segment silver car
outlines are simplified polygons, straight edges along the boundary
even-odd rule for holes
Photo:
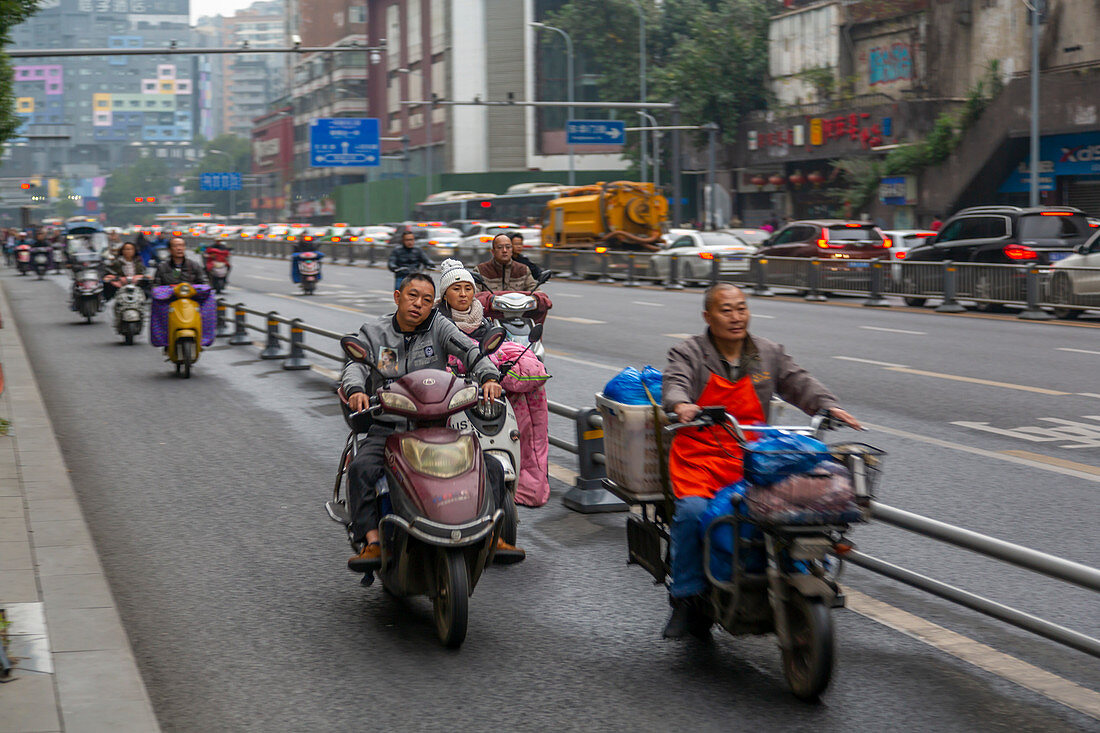
[[[686,282],[706,283],[710,280],[714,259],[719,258],[719,275],[731,275],[748,272],[750,265],[750,258],[757,249],[734,235],[722,232],[702,232],[694,231],[677,236],[667,248],[653,254],[650,259],[649,276],[665,282],[670,274],[672,257],[676,255],[679,279]]]
[[[1055,304],[1054,313],[1058,318],[1073,319],[1083,314],[1083,310],[1057,306],[1061,304],[1071,304],[1100,307],[1100,232],[1097,232],[1084,243],[1078,246],[1075,252],[1055,262],[1050,277],[1050,301]]]
[[[929,230],[884,230],[884,234],[890,242],[889,253],[889,259],[891,263],[890,274],[892,279],[900,281],[902,268],[901,263],[905,260],[908,250],[919,245],[936,236],[936,232]]]

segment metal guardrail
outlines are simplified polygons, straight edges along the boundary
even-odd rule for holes
[[[887,524],[1093,591],[1100,591],[1100,570],[1072,561],[929,518],[875,501],[872,505],[872,517]],[[844,558],[860,567],[903,583],[1096,657],[1100,658],[1100,640],[1019,610],[852,549]],[[627,510],[626,505],[602,487],[606,474],[603,447],[603,420],[595,408],[580,408],[549,400],[549,412],[574,422],[575,443],[550,435],[550,444],[578,456],[578,471],[575,483],[563,497],[563,504],[574,511],[589,513]],[[241,303],[234,304],[234,328],[230,331],[223,314],[231,305],[219,298],[219,337],[228,337],[231,345],[253,344],[249,330],[265,333],[266,339],[261,359],[283,359],[283,369],[308,369],[305,352],[342,362],[344,357],[304,344],[305,332],[336,340],[344,334],[303,323],[300,319],[288,319],[274,312],[264,312],[248,308]],[[263,317],[266,323],[264,328],[246,322],[247,314]],[[280,333],[280,325],[290,325],[290,337]],[[290,343],[290,352],[281,349],[284,343]]]
[[[1089,308],[1100,309],[1100,268],[943,262],[933,263],[880,259],[853,259],[846,257],[792,258],[722,253],[682,256],[671,250],[654,253],[543,248],[532,253],[544,268],[551,269],[570,279],[589,279],[631,287],[644,284],[661,285],[670,290],[682,290],[686,284],[735,283],[757,296],[774,296],[776,288],[792,292],[810,301],[824,301],[828,295],[866,296],[866,307],[888,307],[892,304],[885,296],[901,297],[910,305],[922,305],[930,300],[940,300],[935,312],[954,313],[964,311],[959,299],[986,307],[1023,306],[1018,317],[1025,320],[1048,320],[1053,317],[1074,318]],[[334,263],[385,266],[392,247],[388,242],[336,243],[319,241],[315,247]],[[236,253],[288,259],[296,243],[276,240],[246,239],[231,241]],[[483,261],[488,253],[484,244],[425,248],[438,260],[453,256],[468,265]]]

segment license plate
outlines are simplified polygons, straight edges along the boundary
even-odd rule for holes
[[[870,266],[870,263],[865,261],[849,261],[848,263],[849,267],[856,268],[866,268]]]
[[[1070,256],[1071,252],[1052,252],[1048,255],[1050,262],[1056,262],[1064,259]]]
[[[35,258],[35,262],[40,264],[48,262],[47,261],[47,257],[44,255],[38,254]]]

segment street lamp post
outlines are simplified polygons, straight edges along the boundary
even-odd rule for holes
[[[214,149],[208,149],[206,154],[215,154],[224,155],[229,160],[230,168],[232,169],[236,167],[235,161],[229,153]],[[235,191],[231,188],[229,191],[229,218],[231,222],[235,209]]]
[[[574,114],[573,104],[575,100],[574,91],[574,56],[572,40],[567,32],[559,28],[535,21],[529,24],[536,29],[544,29],[556,32],[564,38],[566,45],[567,55],[568,101],[570,105],[567,112],[568,119],[572,119]],[[566,129],[569,164],[569,185],[576,185],[573,145],[568,143],[568,123]]]
[[[708,133],[708,170],[707,174],[708,194],[706,198],[706,217],[703,228],[713,230],[717,228],[716,211],[716,154],[717,134],[720,127],[712,121],[701,126]]]
[[[646,30],[644,10],[640,0],[632,0],[639,14],[639,62],[640,102],[645,102],[647,97],[646,58]],[[640,169],[642,182],[646,182],[646,149],[647,135],[646,131],[640,131]],[[656,176],[656,162],[654,162],[654,176]],[[650,118],[654,125],[657,123]]]
[[[652,176],[655,190],[659,189],[660,183],[659,165],[660,163],[660,131],[655,130],[653,136],[652,169]],[[643,111],[639,111],[639,115],[646,119],[647,122],[654,127],[658,127],[659,124],[654,116]],[[647,131],[643,130],[639,132],[643,137]],[[645,181],[643,172],[643,183]]]
[[[425,162],[424,166],[426,183],[426,197],[432,193],[432,177],[433,173],[432,162],[432,132],[431,127],[434,108],[434,96],[430,89],[430,65],[427,59],[422,59],[421,63],[422,91],[421,97],[427,101],[427,115],[424,123],[425,135]],[[410,68],[400,68],[396,71],[407,76],[413,72]],[[407,111],[407,105],[402,108]]]
[[[1040,89],[1039,84],[1040,60],[1039,52],[1040,44],[1039,24],[1040,18],[1040,5],[1045,0],[1022,0],[1029,11],[1031,30],[1031,59],[1030,82],[1031,111],[1030,126],[1030,166],[1029,205],[1034,207],[1039,205],[1039,167],[1040,163],[1039,104]]]

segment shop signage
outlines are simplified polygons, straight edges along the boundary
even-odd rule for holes
[[[1042,137],[1040,143],[1039,189],[1045,191],[1055,190],[1057,176],[1093,176],[1100,175],[1100,132],[1047,136]],[[1000,186],[999,193],[1020,193],[1029,191],[1031,178],[1029,167],[1029,161],[1026,157]]]
[[[884,144],[883,124],[888,118],[874,121],[870,112],[863,112],[827,117],[806,118],[806,124],[783,125],[775,128],[763,130],[750,130],[747,135],[749,151],[762,151],[775,148],[804,148],[808,151],[816,147],[826,147],[835,142],[842,141],[859,144],[864,150]],[[807,125],[809,129],[808,141],[805,133]]]

